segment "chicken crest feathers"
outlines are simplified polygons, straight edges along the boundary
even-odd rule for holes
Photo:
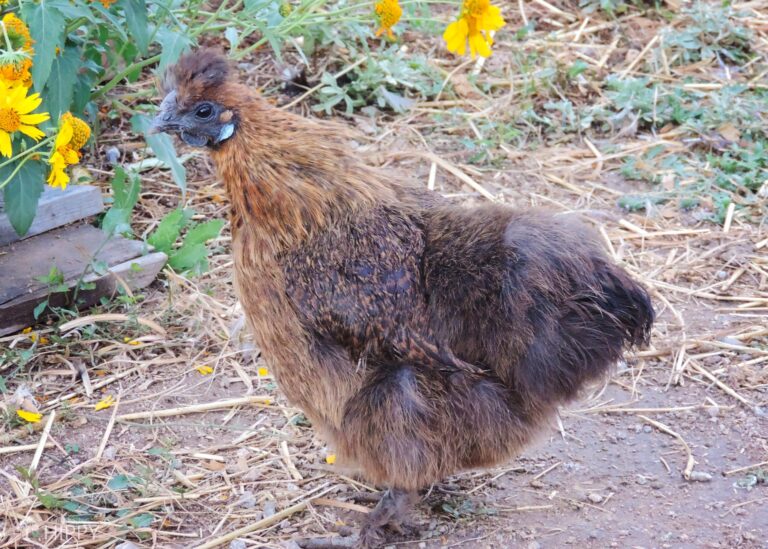
[[[185,54],[172,66],[167,69],[161,81],[161,88],[165,94],[175,90],[177,94],[177,101],[181,104],[190,104],[207,97],[215,96],[216,91],[227,82],[231,72],[230,63],[224,54],[214,49],[206,48]]]

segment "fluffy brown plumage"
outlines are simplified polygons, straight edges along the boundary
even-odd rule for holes
[[[462,207],[368,166],[346,147],[340,136],[322,125],[272,107],[230,75],[226,60],[209,50],[186,55],[169,73],[166,98],[155,124],[160,131],[176,131],[190,144],[208,146],[230,197],[236,284],[250,326],[283,391],[346,461],[359,467],[368,480],[391,490],[368,519],[362,533],[362,544],[374,545],[384,524],[397,522],[414,492],[460,470],[494,465],[514,457],[553,416],[558,406],[577,396],[584,384],[604,376],[626,347],[646,341],[654,316],[647,293],[606,257],[591,230],[575,220],[539,211],[518,212],[501,205]]]

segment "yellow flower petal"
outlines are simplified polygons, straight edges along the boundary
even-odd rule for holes
[[[96,411],[100,411],[100,410],[112,407],[115,403],[115,399],[112,395],[108,395],[95,404],[94,409]]]
[[[41,98],[39,93],[34,93],[34,94],[27,96],[19,101],[15,109],[19,114],[27,114],[39,107],[42,102],[42,98]],[[21,93],[25,95],[26,91],[23,87],[19,87],[20,90],[25,90]]]
[[[325,461],[330,465],[331,465],[335,464],[336,460],[336,455],[334,454],[330,454],[326,456]]]
[[[0,130],[0,155],[10,158],[12,155],[12,148],[10,136],[6,131]]]
[[[22,334],[28,334],[32,331],[32,327],[27,327],[22,330]]]
[[[42,418],[42,414],[19,409],[16,412],[19,417],[24,420],[30,423],[36,423],[40,422]]]
[[[21,125],[18,131],[30,137],[36,141],[38,141],[45,136],[44,132],[35,127],[26,125]]]
[[[482,34],[478,32],[478,33],[469,36],[469,42],[472,58],[475,58],[476,54],[478,54],[483,57],[489,57],[491,54],[491,49],[487,42]]]
[[[54,149],[58,149],[67,145],[68,145],[72,138],[73,134],[73,128],[70,122],[63,122],[55,140]]]
[[[466,20],[462,18],[448,25],[443,35],[448,50],[459,55],[464,55],[466,51],[466,40],[468,33],[468,24]]]
[[[258,370],[258,375],[261,377],[265,377],[269,375],[268,369],[265,367],[259,367]]]
[[[47,113],[35,113],[33,114],[24,114],[20,116],[20,121],[24,124],[29,124],[36,125],[41,123],[50,119],[50,115]]]
[[[209,375],[213,373],[213,368],[209,366],[205,365],[201,366],[199,366],[195,368],[201,375]]]

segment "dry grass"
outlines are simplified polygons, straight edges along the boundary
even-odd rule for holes
[[[209,273],[189,280],[167,270],[138,304],[127,306],[119,313],[84,315],[64,325],[40,328],[50,340],[23,369],[11,367],[2,372],[13,395],[6,395],[7,431],[0,435],[0,538],[7,546],[64,547],[113,547],[124,540],[157,547],[217,547],[239,538],[248,546],[279,547],[293,538],[332,536],[364,510],[354,499],[375,491],[340,465],[327,464],[328,450],[279,392],[248,335],[240,331],[240,315],[231,284],[227,233],[218,239]],[[389,169],[407,173],[436,191],[473,200],[501,200],[520,207],[541,206],[582,214],[598,227],[611,254],[650,288],[659,314],[651,348],[630,355],[613,382],[628,398],[618,402],[601,392],[563,415],[562,437],[578,439],[580,423],[627,415],[675,438],[684,449],[683,464],[674,453],[659,458],[666,468],[688,478],[702,456],[676,422],[713,407],[725,414],[754,413],[768,402],[768,229],[759,220],[765,206],[736,191],[722,227],[664,204],[648,212],[630,213],[616,207],[617,198],[646,184],[626,182],[615,174],[623,159],[662,145],[662,155],[691,150],[690,134],[674,126],[656,134],[630,128],[600,138],[544,134],[531,126],[521,149],[503,141],[493,148],[489,164],[472,164],[458,137],[483,138],[479,121],[509,122],[513,107],[523,101],[543,102],[563,88],[528,93],[531,75],[516,73],[512,57],[501,52],[521,49],[569,67],[577,58],[589,65],[592,79],[568,89],[574,102],[597,104],[607,102],[596,81],[610,73],[648,76],[657,81],[710,91],[733,81],[765,88],[768,22],[759,2],[741,3],[764,60],[734,74],[722,75],[714,62],[679,65],[659,48],[661,21],[634,9],[614,22],[599,13],[587,15],[569,2],[521,2],[508,18],[513,29],[535,18],[541,28],[521,42],[510,42],[509,33],[500,35],[496,55],[484,64],[434,59],[445,72],[444,92],[401,117],[382,117],[361,150]],[[562,469],[560,459],[553,464],[516,464],[492,471],[461,474],[439,493],[465,497],[490,493],[498,480],[514,471],[537,483]],[[196,155],[188,163],[190,204],[200,218],[225,217],[227,207],[208,160]],[[179,197],[166,172],[146,171],[135,233],[146,235]],[[449,533],[431,538],[438,546],[478,546],[495,533],[498,517],[487,518],[490,533],[451,539],[456,524],[443,515]],[[574,502],[559,494],[528,505],[497,506],[496,512],[530,516]],[[9,413],[22,401],[45,414],[40,424],[18,426]],[[248,73],[259,85],[270,87],[271,62],[263,54]],[[766,466],[764,459],[721,469],[723,475],[737,475]],[[0,339],[9,350],[29,347],[28,337],[20,335]],[[118,125],[103,138],[102,148],[123,140],[125,130]],[[670,403],[647,402],[651,389],[666,390]],[[139,143],[127,143],[123,152],[138,161],[143,151]],[[455,124],[441,122],[432,134],[436,114],[446,119],[457,109],[462,112]],[[94,404],[109,394],[116,399],[113,407],[94,412]],[[289,102],[290,107],[305,110],[309,93]],[[754,498],[735,507],[756,508],[765,498]],[[95,176],[108,178],[108,169],[94,164]],[[576,502],[604,512],[607,500],[599,504]],[[417,49],[430,52],[436,42],[416,44]],[[660,70],[646,74],[651,56]],[[753,443],[768,452],[767,438]],[[196,368],[211,367],[209,376]]]

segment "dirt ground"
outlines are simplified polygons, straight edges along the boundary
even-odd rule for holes
[[[465,153],[449,135],[427,141],[420,132],[430,126],[435,105],[423,105],[407,116],[383,118],[373,130],[368,116],[355,116],[349,122],[368,134],[357,144],[388,170],[427,185],[434,155],[441,160],[433,185],[438,192],[472,201],[486,200],[444,165],[462,172],[499,200],[520,208],[538,206],[581,214],[599,229],[612,256],[649,287],[658,316],[650,348],[629,353],[610,381],[562,411],[560,421],[514,461],[494,470],[466,472],[428,490],[414,513],[415,530],[408,538],[392,534],[392,547],[462,548],[768,548],[768,233],[763,221],[735,215],[727,229],[706,220],[699,210],[683,212],[664,204],[633,214],[616,206],[620,195],[647,190],[647,184],[618,177],[615,164],[596,159],[586,143],[551,143],[533,151],[499,147],[495,164],[481,168],[464,161]],[[241,315],[232,288],[229,237],[226,230],[216,242],[209,273],[188,280],[168,270],[132,304],[81,313],[81,325],[63,332],[52,324],[36,327],[34,334],[50,339],[27,365],[2,370],[6,384],[0,459],[0,547],[210,547],[295,549],[303,539],[348,540],[373,504],[366,496],[376,491],[333,459],[332,450],[317,438],[301,413],[288,405],[247,334],[237,329]],[[199,219],[225,217],[228,204],[204,154],[188,161],[189,203]],[[145,235],[180,198],[165,170],[145,172],[135,234]],[[102,135],[98,154],[117,144],[130,160],[139,159],[143,146],[137,139],[126,143],[127,128],[117,123]],[[38,424],[20,425],[11,412],[24,398],[32,400],[45,416]],[[649,137],[629,136],[619,143],[596,143],[628,152],[648,144]],[[12,351],[31,348],[30,334],[0,338],[0,345]],[[108,193],[109,165],[97,159],[88,166]],[[89,315],[108,310],[128,315],[126,319],[89,323]],[[243,69],[250,75],[275,71],[266,61]],[[116,404],[97,411],[94,406],[109,396]]]
[[[682,288],[714,292],[739,268],[732,256],[766,262],[766,256],[743,252],[760,239],[755,226],[737,225],[726,236],[720,228],[672,222],[660,226],[590,198],[588,203],[552,187],[533,184],[510,189],[510,203],[553,201],[600,221],[614,248],[644,280],[668,281],[651,286],[659,315],[651,348],[627,357],[609,384],[562,412],[560,424],[517,459],[500,469],[465,473],[431,489],[417,508],[415,542],[393,536],[396,547],[768,547],[768,423],[765,390],[768,379],[765,312],[735,312],[729,303],[687,295]],[[74,376],[61,349],[92,348],[96,353],[95,368],[89,367],[93,397],[78,396],[60,408],[49,438],[55,445],[44,452],[37,468],[40,491],[77,504],[73,513],[85,515],[81,523],[57,521],[62,511],[40,507],[16,466],[29,467],[32,452],[2,456],[3,535],[8,546],[111,546],[125,539],[140,546],[190,547],[266,519],[264,526],[233,541],[231,547],[292,547],[300,539],[350,534],[362,516],[353,496],[373,489],[345,474],[343,464],[328,465],[325,458],[332,451],[317,439],[298,411],[287,406],[247,337],[228,337],[239,316],[230,281],[225,237],[211,273],[191,282],[171,274],[150,288],[135,314],[162,322],[168,334],[139,333],[137,324],[122,328],[141,344],[123,343],[112,325],[107,332],[112,342],[76,330],[25,374],[25,385],[50,409],[70,392],[82,392],[82,382]],[[200,413],[179,410],[159,419],[119,419],[122,414],[197,405],[252,395],[269,397],[272,402]],[[765,281],[746,275],[716,295],[765,301]],[[647,227],[648,236],[640,239],[617,223],[622,219]],[[105,395],[119,397],[118,406],[95,412],[92,405]],[[40,435],[16,436],[16,443],[35,444]],[[192,184],[193,194],[214,192],[206,185]],[[210,364],[214,373],[202,376],[195,368]],[[280,517],[281,512],[308,501],[307,506]],[[667,262],[674,249],[686,262]],[[24,345],[23,336],[5,339],[11,345]],[[689,453],[693,461],[688,481],[684,477]],[[100,459],[94,459],[107,432]],[[113,411],[119,420],[109,427]]]

